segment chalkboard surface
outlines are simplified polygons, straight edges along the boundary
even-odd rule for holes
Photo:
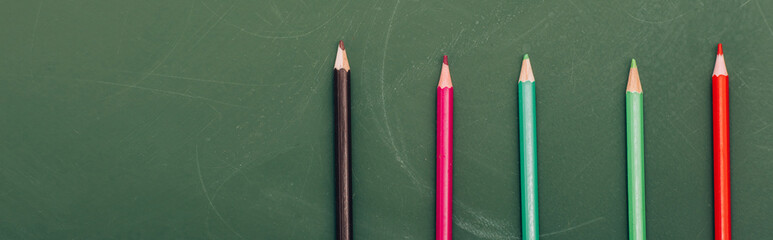
[[[543,239],[625,239],[627,235],[624,95],[630,58],[637,60],[644,90],[647,235],[652,239],[713,239],[712,163],[710,81],[717,43],[723,43],[730,77],[732,214],[734,239],[769,239],[773,234],[773,188],[770,183],[773,169],[773,2],[757,0],[647,1],[426,1],[404,0],[374,1],[276,1],[217,0],[49,1],[6,1],[0,8],[0,239],[334,239],[332,70],[337,41],[344,39],[352,70],[354,233],[357,239],[430,239],[434,238],[435,92],[442,56],[448,53],[455,87],[455,143],[454,232],[456,239],[520,239],[516,82],[523,53],[530,55],[537,83],[540,231]]]

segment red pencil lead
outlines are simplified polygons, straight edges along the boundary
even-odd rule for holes
[[[719,55],[723,55],[722,45],[720,42],[718,45],[718,49],[717,54]]]
[[[341,50],[345,50],[344,44],[342,40],[340,40],[339,43],[339,48],[341,48]]]
[[[448,65],[448,57],[449,56],[445,55],[443,57],[443,64]]]

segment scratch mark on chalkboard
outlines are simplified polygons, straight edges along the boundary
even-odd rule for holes
[[[259,14],[256,14],[257,17],[264,22],[271,25],[275,25],[274,24],[270,22]]]
[[[578,48],[574,47],[574,48],[572,51],[571,63],[570,74],[570,80],[572,87],[572,93],[576,93],[576,89],[577,89],[574,75],[575,71],[575,65],[576,53]]]
[[[152,76],[161,77],[185,80],[200,82],[220,84],[227,85],[239,86],[254,87],[258,87],[275,86],[278,84],[260,84],[244,83],[224,81],[210,79],[198,78],[184,76],[168,74],[153,73],[149,75]],[[133,74],[145,74],[140,72],[126,71],[117,71],[119,72]],[[300,82],[299,80],[294,82],[281,82],[284,83],[291,83]]]
[[[734,79],[738,79],[742,84],[738,87],[744,87],[749,88],[749,86],[745,79],[745,77],[743,77],[743,71],[739,71],[737,72],[733,71],[733,76],[735,76]]]
[[[450,44],[451,46],[455,46],[458,41],[461,37],[465,29],[463,28],[462,27],[460,31],[457,35],[451,42]]]
[[[538,22],[532,27],[517,37],[510,42],[515,43],[517,42],[522,38],[528,35],[534,30],[538,27],[542,25],[550,17],[545,17],[547,18],[544,18]]]
[[[41,1],[38,6],[36,15],[35,20],[32,31],[31,46],[31,52],[34,52],[36,36],[36,33],[38,26],[40,15],[41,9],[44,1]]]
[[[222,188],[224,186],[234,177],[246,168],[252,167],[254,163],[256,168],[262,165],[275,160],[279,158],[275,157],[281,154],[286,153],[296,148],[297,147],[288,147],[283,149],[279,149],[271,154],[264,157],[263,159],[268,159],[257,163],[255,163],[261,159],[257,158],[254,160],[250,160],[244,163],[240,163],[237,167],[233,167],[233,171],[226,176],[219,180],[220,184],[215,190],[212,195],[214,199],[217,196]],[[246,177],[246,175],[242,175]]]
[[[752,133],[752,135],[755,135],[769,128],[772,125],[769,123],[767,124],[763,127],[760,128]]]
[[[234,104],[217,100],[199,96],[192,95],[184,93],[172,91],[144,87],[133,85],[124,84],[104,81],[94,80],[89,80],[77,79],[79,81],[104,84],[109,85],[125,87],[127,88],[143,90],[157,93],[161,93],[171,95],[207,101],[229,106],[243,108],[250,108],[247,106]]]
[[[747,1],[743,3],[743,4],[739,6],[739,9],[743,7],[748,4],[748,3],[752,1],[753,0],[747,0]]]
[[[164,64],[175,50],[185,35],[185,31],[182,31],[177,39],[172,45],[169,51],[159,60],[153,65],[153,67],[138,80],[131,85],[127,85],[127,87],[134,88],[141,82],[145,81],[148,77],[156,71],[160,66]],[[193,4],[191,4],[190,10],[185,22],[185,27],[182,29],[187,29],[190,24],[190,19],[192,15],[193,11]],[[122,90],[111,95],[112,96],[116,95],[122,92]],[[90,81],[93,82],[100,82],[102,81]],[[142,87],[138,87],[138,89],[142,89]],[[101,82],[103,83],[107,83],[109,82]]]
[[[770,152],[773,152],[773,147],[757,144],[754,144],[754,146]]]
[[[158,68],[166,62],[171,55],[176,49],[183,38],[185,34],[181,33],[177,40],[173,43],[171,48],[170,49],[150,71],[144,76],[138,82],[144,81],[149,75],[154,73]],[[186,29],[189,24],[190,18],[192,14],[193,7],[192,6],[188,16],[186,20],[186,25],[187,26],[182,29]]]
[[[207,129],[208,129],[211,124],[216,120],[220,118],[216,117],[214,118],[213,118],[197,133],[197,137],[198,136]],[[207,103],[211,108],[219,114],[220,114],[219,111],[214,108],[215,107],[208,103]]]
[[[274,2],[272,2],[270,3],[272,11],[275,13],[280,20],[280,25],[286,22],[286,20],[283,15],[282,15],[280,10],[278,8]]]
[[[304,177],[301,185],[300,188],[301,191],[305,191],[308,185],[309,180],[311,179],[313,175],[311,170],[314,165],[315,162],[323,162],[324,160],[322,154],[317,154],[317,161],[311,157],[307,157],[308,161],[304,164],[307,166],[306,171],[304,174],[305,178]],[[317,152],[314,145],[310,145],[310,151],[313,152]],[[355,183],[358,182],[356,178],[355,179]]]
[[[773,37],[773,30],[768,22],[766,17],[761,6],[760,7],[759,1],[755,1],[755,5],[756,4],[766,26],[769,31],[769,32]]]
[[[569,0],[570,4],[573,5],[574,8],[577,9],[578,13],[583,14],[583,10],[574,2],[575,1]]]
[[[235,5],[235,3],[234,3],[215,21],[215,23],[210,26],[204,33],[193,45],[193,47],[197,46],[199,42],[203,39],[210,33],[212,29],[221,23],[225,17],[226,16],[228,15]]]
[[[699,235],[700,236],[704,233],[707,228],[706,226],[708,226],[704,224],[704,225],[698,233],[697,235],[696,233],[696,237],[697,239]]]
[[[133,128],[128,134],[118,141],[118,143],[123,143],[131,137],[141,129],[146,127],[151,126],[157,122],[160,119],[164,112],[162,110],[155,118],[155,119],[148,121],[144,122],[139,126]]]
[[[384,42],[382,61],[381,74],[380,78],[381,82],[381,95],[382,109],[384,124],[388,139],[388,142],[392,148],[396,159],[399,163],[401,168],[406,171],[411,180],[417,187],[430,188],[422,184],[412,169],[408,167],[404,159],[404,153],[399,150],[395,141],[391,127],[389,123],[389,118],[386,107],[387,105],[385,87],[385,72],[386,58],[388,51],[388,47],[393,27],[394,18],[396,14],[400,1],[398,0],[395,4],[393,11],[389,20]]]
[[[561,234],[566,232],[571,231],[576,229],[602,220],[606,218],[603,217],[598,217],[594,219],[577,225],[560,230],[543,234],[540,235],[540,237],[547,237],[549,236]]]
[[[389,41],[391,33],[393,26],[393,20],[397,10],[399,4],[399,0],[397,0],[391,16],[389,20],[389,23],[385,37],[384,43],[384,47],[382,58],[382,63],[380,75],[381,85],[381,98],[383,105],[382,109],[384,110],[384,119],[387,119],[386,108],[386,103],[384,87],[385,83],[385,66],[388,49]],[[387,129],[389,130],[389,126],[388,121],[385,121]],[[387,131],[389,132],[391,139],[391,131]]]
[[[288,121],[285,121],[281,129],[282,132],[287,129],[294,124],[301,120],[309,105],[314,97],[318,97],[317,93],[317,89],[319,89],[323,83],[329,83],[326,81],[320,81],[319,77],[325,75],[320,73],[325,69],[331,69],[330,65],[327,65],[330,56],[328,55],[322,62],[318,61],[314,63],[314,66],[319,66],[316,71],[314,79],[311,84],[308,85],[303,88],[299,88],[295,95],[299,94],[301,91],[305,97],[299,101],[299,103],[295,109],[297,113],[293,118]]]
[[[201,25],[191,36],[198,36],[200,32],[204,30],[212,18],[216,18],[221,14],[219,14],[210,8],[205,2],[201,1],[200,2],[209,12],[210,10],[211,15],[207,17],[206,21],[203,22],[205,23]]]
[[[244,239],[239,233],[235,231],[231,225],[224,219],[213,203],[212,199],[209,194],[205,184],[203,180],[203,177],[201,171],[199,156],[198,149],[198,145],[196,145],[195,148],[195,157],[198,177],[203,191],[208,202],[210,206],[213,211],[227,228],[228,228],[241,239]]]
[[[257,32],[253,32],[248,30],[241,26],[231,23],[226,20],[223,22],[249,35],[256,37],[268,39],[285,39],[298,38],[306,36],[324,27],[334,19],[335,19],[345,10],[348,5],[350,1],[347,1],[334,15],[329,18],[324,22],[318,26],[308,31],[302,32],[297,34],[293,34],[293,32],[289,32],[288,35],[283,36],[279,36],[265,35]],[[299,31],[295,31],[296,33]],[[209,9],[211,11],[213,10]]]
[[[680,18],[686,15],[688,13],[684,13],[672,18],[659,21],[652,21],[639,18],[638,18],[634,16],[630,13],[626,11],[625,13],[630,17],[635,20],[642,23],[655,24],[659,24],[668,23]]]
[[[521,239],[509,228],[513,224],[506,220],[491,219],[480,213],[476,212],[471,208],[460,202],[455,202],[455,204],[459,205],[464,212],[470,214],[473,219],[469,219],[459,215],[454,215],[454,224],[479,238],[490,239]]]

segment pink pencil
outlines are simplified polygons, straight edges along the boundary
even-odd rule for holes
[[[452,180],[453,172],[452,159],[453,153],[452,149],[453,135],[453,88],[448,63],[447,56],[444,56],[441,72],[437,89],[437,138],[436,159],[437,163],[436,210],[436,240],[452,240]]]

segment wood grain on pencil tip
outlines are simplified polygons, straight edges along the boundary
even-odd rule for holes
[[[726,76],[728,75],[725,63],[725,61],[722,48],[721,42],[718,46],[717,54],[715,64],[713,75],[714,76],[719,76],[723,75]]]
[[[441,73],[438,84],[438,87],[444,88],[449,87],[453,87],[449,68],[448,61],[448,57],[444,55],[443,63],[441,69]]]
[[[632,59],[631,66],[629,72],[628,84],[627,85],[626,91],[631,92],[641,93],[643,92],[641,84],[639,77],[638,68],[635,59]]]
[[[348,71],[350,70],[349,64],[345,48],[344,47],[343,41],[340,41],[338,47],[334,68],[337,69],[344,69]]]
[[[522,66],[519,79],[519,82],[525,82],[529,81],[530,82],[534,82],[535,80],[532,70],[529,57],[528,54],[525,54],[522,62]]]

